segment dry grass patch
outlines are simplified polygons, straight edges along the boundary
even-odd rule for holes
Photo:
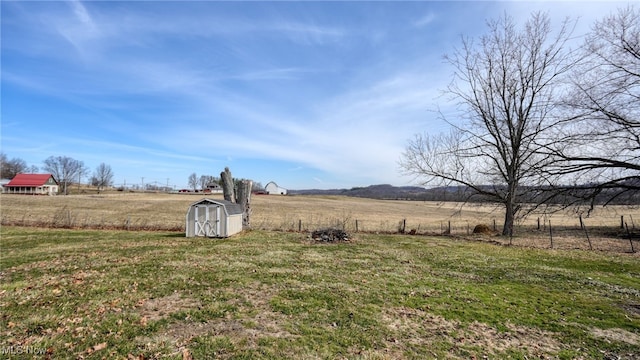
[[[422,310],[402,307],[386,309],[382,316],[383,321],[395,335],[390,340],[391,346],[407,351],[411,349],[411,345],[435,347],[443,343],[452,344],[446,352],[447,357],[455,357],[466,351],[475,351],[480,350],[484,357],[490,356],[494,357],[512,352],[523,351],[532,356],[539,357],[544,357],[549,354],[558,352],[562,347],[561,341],[556,340],[557,335],[547,331],[506,323],[504,324],[505,330],[500,331],[494,327],[475,321],[466,325],[456,320],[448,320],[441,316],[432,314]],[[441,354],[432,351],[431,355],[435,357]]]

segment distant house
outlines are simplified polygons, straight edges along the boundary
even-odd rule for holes
[[[210,193],[214,194],[223,193],[223,189],[222,188],[219,184],[215,183],[214,183],[207,185],[207,187],[202,191],[205,193]]]
[[[274,182],[273,181],[266,184],[265,189],[266,194],[270,194],[285,195],[287,194],[287,189],[280,187]]]
[[[3,186],[3,192],[9,194],[45,195],[55,195],[59,190],[59,184],[52,174],[17,174],[10,182]]]

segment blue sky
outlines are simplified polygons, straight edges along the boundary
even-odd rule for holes
[[[235,177],[250,178],[263,184],[273,180],[286,189],[341,188],[386,183],[400,186],[412,184],[412,179],[398,175],[398,161],[407,142],[417,132],[439,133],[448,129],[433,111],[437,106],[446,111],[451,105],[439,93],[451,81],[452,70],[441,58],[460,44],[460,36],[477,37],[486,31],[485,20],[507,13],[522,23],[533,10],[548,11],[556,26],[565,16],[580,18],[575,33],[578,40],[596,20],[625,4],[613,2],[458,2],[360,2],[72,1],[17,2],[1,1],[1,86],[1,152],[39,167],[48,156],[67,156],[83,161],[92,173],[101,162],[111,165],[115,184],[167,183],[178,188],[186,187],[189,174],[217,176],[227,165]]]

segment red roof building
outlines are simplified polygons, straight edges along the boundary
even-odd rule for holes
[[[15,194],[43,195],[55,195],[59,189],[59,184],[52,174],[17,174],[8,184],[4,185],[3,190],[4,193]]]

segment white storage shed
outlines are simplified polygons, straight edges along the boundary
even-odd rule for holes
[[[194,237],[198,236],[207,237],[228,237],[242,231],[242,225],[243,213],[241,205],[224,200],[216,200],[205,198],[190,205],[186,215],[186,237]]]

